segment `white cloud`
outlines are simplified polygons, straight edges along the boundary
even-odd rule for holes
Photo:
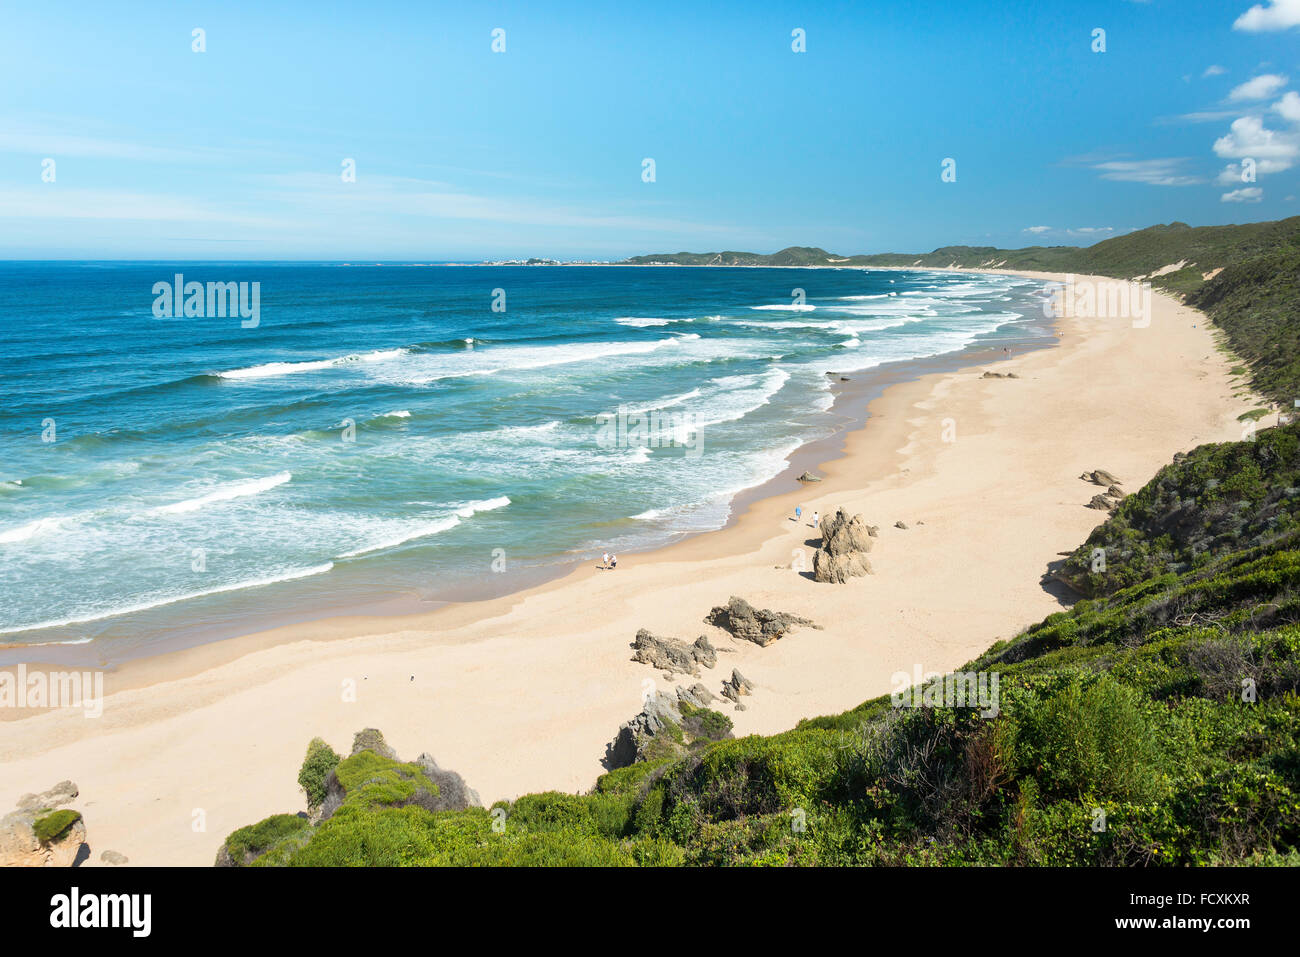
[[[1300,137],[1267,129],[1260,118],[1251,116],[1239,118],[1232,123],[1228,134],[1216,140],[1213,149],[1218,157],[1234,159],[1253,158],[1257,164],[1257,171],[1261,173],[1279,172],[1291,168],[1300,154]]]
[[[1225,67],[1215,64],[1206,68],[1202,75],[1202,78],[1206,78],[1225,74],[1228,72]]]
[[[1300,124],[1300,94],[1294,91],[1288,91],[1280,100],[1272,105],[1271,109],[1290,122]]]
[[[1255,203],[1261,201],[1264,193],[1260,187],[1247,187],[1226,193],[1221,196],[1221,202]]]
[[[1230,101],[1256,100],[1265,99],[1274,95],[1287,83],[1287,77],[1276,74],[1263,74],[1233,88],[1229,96]]]
[[[1095,164],[1093,168],[1102,172],[1102,179],[1121,181],[1131,181],[1163,186],[1181,186],[1198,184],[1202,179],[1181,172],[1181,166],[1184,160],[1179,158],[1144,160],[1115,160]]]
[[[1251,32],[1273,31],[1283,30],[1300,25],[1300,0],[1267,0],[1267,4],[1257,4],[1251,7],[1234,22],[1233,29]]]
[[[1036,226],[1026,227],[1023,232],[1034,234],[1038,234],[1050,231],[1052,227],[1040,225]]]

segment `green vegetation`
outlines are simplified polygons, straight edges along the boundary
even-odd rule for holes
[[[298,776],[298,782],[307,795],[309,808],[315,809],[320,807],[326,797],[328,777],[342,759],[326,742],[319,738],[313,738],[309,744],[306,755]]]
[[[233,866],[244,866],[259,858],[266,863],[280,859],[291,850],[295,849],[305,841],[309,830],[309,821],[304,817],[292,814],[278,814],[229,834],[222,848],[228,858],[225,862]],[[222,858],[220,854],[217,862],[222,863]]]
[[[1188,304],[1205,311],[1223,332],[1236,354],[1249,362],[1252,370],[1251,384],[1257,391],[1289,408],[1300,398],[1300,227],[1296,227],[1289,241],[1289,247],[1230,265],[1188,297]],[[1296,223],[1294,219],[1282,222]]]
[[[37,819],[33,823],[33,829],[36,839],[42,844],[48,844],[62,837],[82,816],[78,811],[67,809],[60,809]]]

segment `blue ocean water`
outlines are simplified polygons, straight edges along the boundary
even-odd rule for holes
[[[1015,277],[898,270],[203,263],[2,263],[0,267],[0,643],[147,642],[182,624],[236,625],[267,608],[344,608],[389,595],[453,597],[486,577],[659,544],[725,523],[734,494],[773,477],[799,445],[830,432],[831,372],[850,373],[1024,334],[1030,317],[1041,316],[1042,283]],[[259,283],[257,326],[235,315],[158,318],[154,285],[189,281]]]

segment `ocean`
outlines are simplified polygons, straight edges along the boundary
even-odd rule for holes
[[[1043,283],[1012,276],[895,270],[285,263],[10,263],[0,263],[0,647],[91,643],[101,661],[146,653],[181,631],[218,637],[288,620],[406,600],[411,604],[483,594],[609,550],[621,556],[725,525],[735,496],[781,473],[794,450],[838,427],[830,410],[839,380],[922,359],[1049,334],[1042,322]],[[192,283],[246,283],[243,314],[233,293],[227,310],[198,295],[189,314],[169,293]]]

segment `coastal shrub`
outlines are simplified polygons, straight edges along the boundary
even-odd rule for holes
[[[272,848],[295,837],[304,837],[310,829],[309,820],[296,814],[278,814],[267,818],[257,823],[234,831],[225,840],[224,849],[228,855],[228,863],[234,866],[245,866]]]
[[[36,839],[42,844],[48,844],[62,837],[82,816],[80,812],[70,809],[60,809],[42,817],[37,818],[33,823],[33,829]]]
[[[426,776],[417,763],[402,763],[369,750],[362,750],[339,762],[332,773],[345,793],[344,806],[363,807],[398,806],[419,801],[422,796],[436,796],[439,792],[437,785]]]
[[[1156,785],[1159,757],[1151,737],[1152,728],[1143,711],[1138,694],[1105,674],[1093,680],[1074,678],[1045,698],[1026,700],[1016,711],[1016,731],[1010,757],[1020,773],[1035,776],[1045,795],[1116,800],[1139,799],[1151,793]]]
[[[330,774],[337,766],[342,758],[322,739],[317,737],[311,740],[298,776],[298,782],[306,794],[309,808],[316,809],[322,804],[325,798],[327,781]]]

